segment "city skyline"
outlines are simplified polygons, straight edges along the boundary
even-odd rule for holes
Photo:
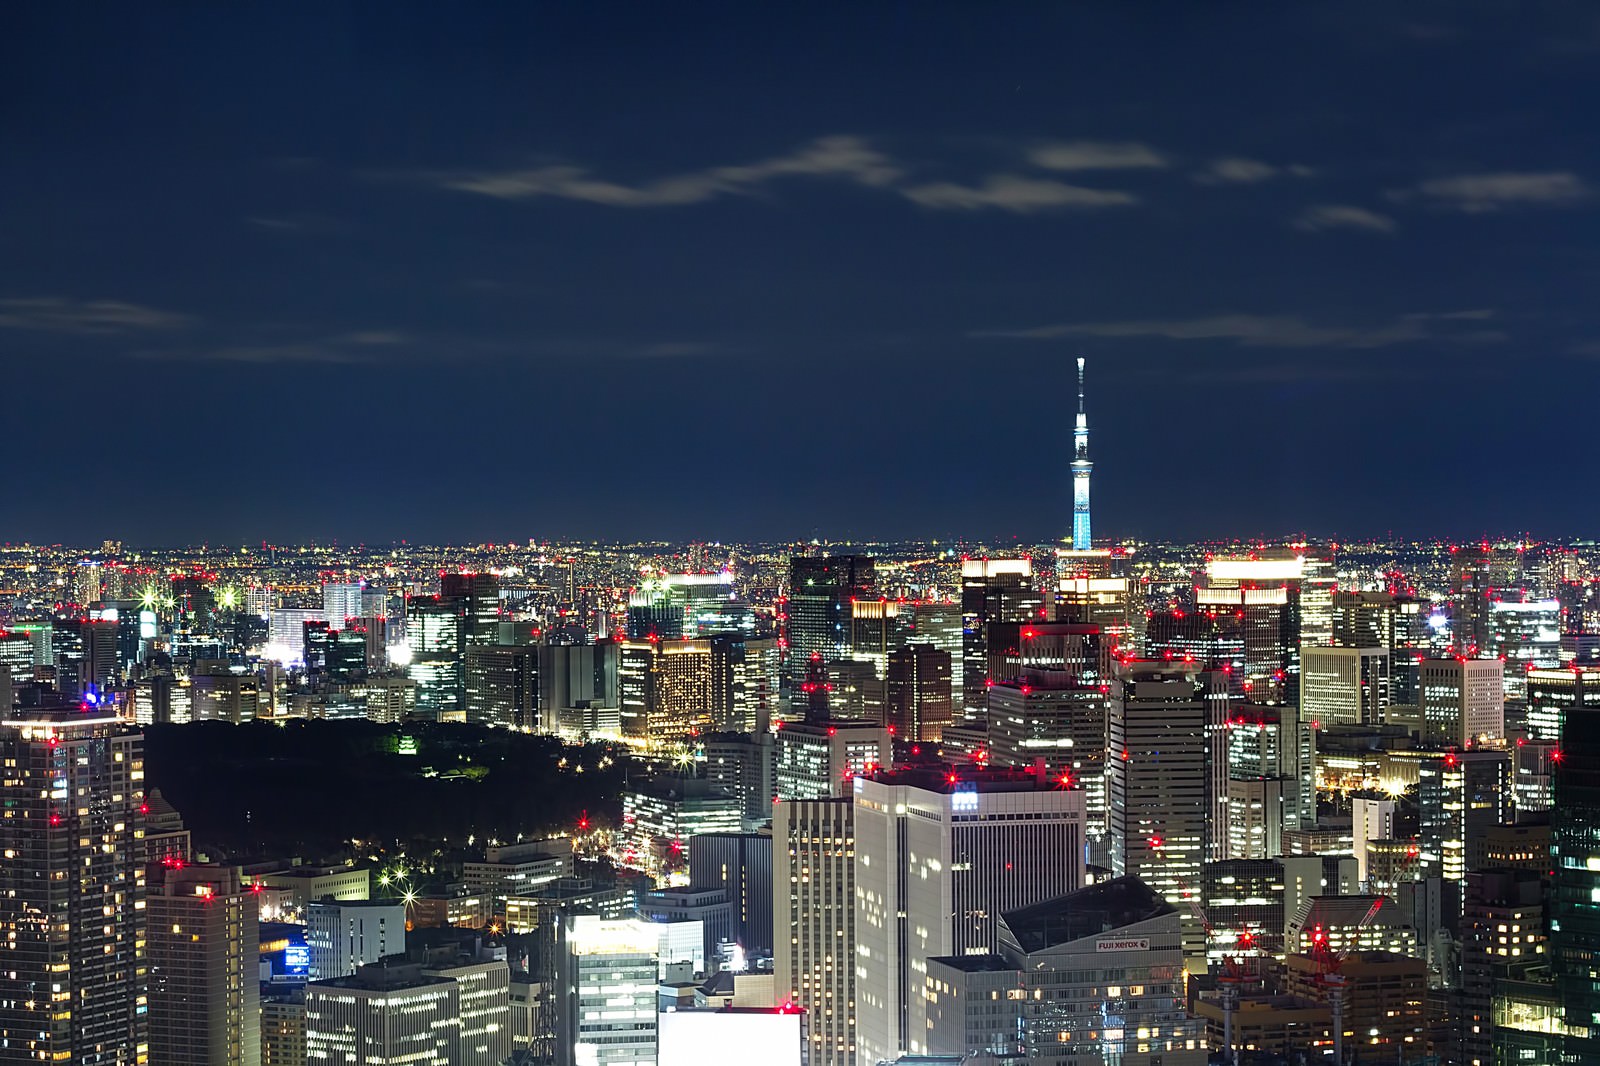
[[[10,435],[62,454],[16,465],[9,537],[49,542],[94,532],[145,542],[509,538],[526,532],[762,538],[847,532],[890,538],[985,527],[1040,540],[1070,529],[1073,361],[1087,357],[1100,540],[1310,528],[1366,537],[1394,528],[1463,538],[1514,524],[1551,537],[1591,517],[1579,494],[1529,491],[1578,450],[1600,329],[1586,301],[1596,222],[1586,56],[1600,38],[1583,4],[1500,7],[1486,4],[1165,13],[1088,6],[966,17],[963,7],[834,11],[473,8],[438,18],[426,5],[394,5],[377,21],[334,9],[259,20],[244,12],[100,11],[90,20],[39,7],[0,13],[0,52],[16,104],[0,117],[13,150],[0,163],[0,336],[11,380]],[[60,475],[68,455],[116,439],[114,457],[90,492]]]

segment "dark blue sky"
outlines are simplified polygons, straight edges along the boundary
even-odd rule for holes
[[[1600,345],[1600,138],[1600,13],[1591,3],[1265,3],[1041,5],[8,5],[0,10],[0,339],[8,470],[0,540],[502,539],[541,536],[1059,535],[1069,531],[1072,358],[1089,357],[1096,533],[1176,537],[1265,533],[1595,533],[1588,481]]]

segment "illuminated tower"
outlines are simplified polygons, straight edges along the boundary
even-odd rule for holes
[[[1079,401],[1074,432],[1074,457],[1072,463],[1074,498],[1073,533],[1073,550],[1083,551],[1091,549],[1090,494],[1090,475],[1093,464],[1088,457],[1088,431],[1084,401],[1084,358],[1079,357],[1077,361],[1079,380]]]

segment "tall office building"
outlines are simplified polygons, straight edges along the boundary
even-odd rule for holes
[[[1566,718],[1569,714],[1600,709],[1600,667],[1576,664],[1560,669],[1536,669],[1527,674],[1525,725],[1525,738],[1531,741],[1560,742]]]
[[[875,722],[842,718],[788,724],[777,734],[776,795],[780,801],[852,794],[854,778],[892,765],[892,741],[887,728]]]
[[[885,724],[894,735],[911,742],[937,742],[953,716],[952,659],[948,652],[929,643],[910,643],[888,653],[885,698]]]
[[[1568,1033],[1564,1061],[1572,1063],[1600,1062],[1600,946],[1600,828],[1600,713],[1586,707],[1566,713],[1561,740],[1563,755],[1556,777],[1556,804],[1552,814],[1552,857],[1554,872],[1550,934],[1552,970]]]
[[[856,857],[853,797],[786,801],[774,807],[773,833],[774,860],[773,895],[774,980],[780,1002],[792,1003],[808,1011],[809,1066],[856,1066],[856,934],[855,887]]]
[[[1135,876],[1176,905],[1183,906],[1200,891],[1203,863],[1223,859],[1226,841],[1227,755],[1225,724],[1227,720],[1226,684],[1219,673],[1165,662],[1134,661],[1126,664],[1112,683],[1108,718],[1107,789],[1111,840],[1121,850],[1113,854],[1113,871]]]
[[[900,602],[881,597],[877,599],[856,599],[850,603],[851,621],[850,656],[853,660],[870,663],[879,679],[886,677],[889,654],[903,642],[903,630],[900,618]]]
[[[467,722],[536,732],[539,725],[539,681],[538,674],[539,650],[535,645],[469,645],[465,655],[465,714]]]
[[[855,789],[858,1057],[864,1064],[927,1051],[923,977],[929,957],[995,951],[999,913],[1069,893],[1084,884],[1084,793],[1051,787],[1053,783],[1019,771],[935,768],[905,769],[856,779]]]
[[[1422,605],[1416,598],[1389,592],[1343,590],[1333,593],[1333,623],[1331,644],[1348,647],[1397,649],[1415,644],[1423,620]]]
[[[323,617],[334,628],[344,629],[347,620],[363,616],[363,586],[359,583],[326,583],[322,585],[323,605]]]
[[[691,888],[723,891],[732,908],[732,938],[743,950],[748,959],[767,955],[773,948],[773,878],[774,838],[770,832],[755,833],[711,833],[696,835],[689,840],[689,872]]]
[[[1247,700],[1261,704],[1297,703],[1300,676],[1301,598],[1306,566],[1305,557],[1293,548],[1257,551],[1245,557],[1215,557],[1206,563],[1206,582],[1194,589],[1196,609],[1213,616],[1221,627],[1237,632],[1243,640],[1244,675],[1240,682]]]
[[[461,647],[490,644],[497,642],[500,615],[499,606],[500,589],[498,577],[489,573],[473,572],[444,572],[440,574],[441,600],[454,604],[461,619]]]
[[[1043,599],[1035,584],[1031,560],[1025,558],[969,559],[962,562],[962,607],[963,629],[962,673],[963,719],[966,724],[981,723],[987,706],[990,626],[997,623],[1042,622],[1044,609]]]
[[[1448,658],[1423,660],[1420,667],[1422,742],[1427,745],[1464,748],[1504,738],[1504,691],[1502,678],[1504,665],[1499,659]]]
[[[876,598],[875,564],[872,557],[863,555],[836,555],[831,556],[796,556],[792,559],[787,601],[784,607],[787,653],[785,673],[792,684],[797,684],[812,656],[819,653],[826,663],[848,656],[852,624],[851,600]]]
[[[1015,680],[996,683],[989,692],[988,763],[995,768],[1040,769],[1051,780],[1064,787],[1082,788],[1085,798],[1085,827],[1091,861],[1103,865],[1110,857],[1106,787],[1107,692],[1100,684],[1085,684],[1066,671],[1030,670]]]
[[[1071,464],[1074,496],[1072,544],[1075,551],[1086,551],[1092,549],[1092,536],[1090,510],[1090,479],[1093,465],[1088,454],[1088,428],[1085,405],[1084,380],[1085,359],[1080,356],[1077,361],[1078,375],[1078,405],[1074,433],[1074,456]]]
[[[659,927],[638,919],[607,919],[592,914],[565,917],[559,924],[556,949],[555,1012],[555,1060],[558,1066],[656,1066]]]
[[[261,1059],[260,1036],[258,898],[242,881],[236,866],[190,865],[163,869],[161,884],[151,885],[146,907],[148,935],[146,943],[149,977],[149,1045],[151,1062],[178,1066],[259,1066]]]
[[[406,640],[411,659],[407,676],[417,684],[416,707],[421,714],[439,719],[456,718],[462,714],[465,696],[463,639],[465,621],[459,604],[441,597],[413,596],[406,600]]]
[[[1494,583],[1491,573],[1491,556],[1488,544],[1458,546],[1451,549],[1450,570],[1450,628],[1454,649],[1458,655],[1473,657],[1488,653],[1490,638],[1489,628],[1490,596]]]
[[[91,1063],[126,1066],[148,1061],[145,881],[143,832],[144,773],[142,735],[117,717],[73,708],[33,709],[0,724],[0,792],[7,816],[0,823],[0,938],[9,948],[0,978],[0,1054],[14,1061]]]
[[[321,899],[309,902],[306,908],[306,939],[309,950],[310,976],[314,979],[340,978],[355,973],[359,967],[378,962],[389,955],[404,954],[406,947],[406,920],[404,904],[396,900]]]
[[[1316,724],[1312,728],[1336,725],[1378,725],[1384,723],[1391,700],[1389,649],[1373,647],[1323,647],[1304,645],[1301,650],[1302,663],[1300,707],[1302,719]]]
[[[717,703],[713,683],[713,649],[711,640],[629,640],[619,645],[618,678],[621,731],[625,739],[663,751],[691,743],[695,738],[721,726],[713,718]]]
[[[325,1062],[348,1066],[412,1063],[421,1066],[452,1066],[460,1061],[460,1002],[458,984],[450,978],[424,975],[420,964],[367,964],[351,975],[308,982],[305,992],[306,1052],[308,1062]]]

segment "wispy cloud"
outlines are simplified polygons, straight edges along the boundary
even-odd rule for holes
[[[255,364],[359,364],[379,362],[381,351],[410,343],[409,335],[396,330],[358,330],[349,332],[299,340],[227,344],[211,346],[203,345],[137,351],[131,354],[136,358],[159,361],[205,362]]]
[[[1589,200],[1594,190],[1578,175],[1569,171],[1545,172],[1499,172],[1457,175],[1423,181],[1412,190],[1395,190],[1389,194],[1392,199],[1402,202],[1418,198],[1431,206],[1473,214],[1479,214],[1526,207],[1574,207]]]
[[[1292,222],[1296,229],[1313,232],[1335,229],[1353,229],[1374,232],[1389,233],[1395,231],[1396,225],[1394,218],[1358,206],[1335,204],[1309,206]]]
[[[1067,142],[1047,142],[1036,145],[1027,152],[1029,161],[1040,168],[1061,171],[1076,171],[1110,169],[1140,169],[1165,168],[1170,165],[1166,157],[1148,145],[1136,142],[1071,141]]]
[[[1312,323],[1297,315],[1222,314],[1198,318],[1167,320],[1135,320],[1055,324],[1025,329],[980,331],[970,335],[978,337],[1048,340],[1079,336],[1110,338],[1153,338],[1180,341],[1205,340],[1229,340],[1245,347],[1372,349],[1442,337],[1449,340],[1487,342],[1504,338],[1502,334],[1479,331],[1461,334],[1440,333],[1432,327],[1439,322],[1483,319],[1492,316],[1492,311],[1476,311],[1410,314],[1375,326],[1329,326]]]
[[[0,328],[8,328],[85,335],[107,335],[146,330],[170,330],[186,326],[192,321],[189,316],[122,301],[104,300],[85,301],[59,297],[0,299]]]
[[[902,195],[921,206],[933,209],[973,210],[996,209],[1017,213],[1026,213],[1065,209],[1096,209],[1131,205],[1138,202],[1138,197],[1124,191],[1092,188],[1055,181],[1008,174],[998,174],[987,177],[981,185],[971,186],[954,183],[935,183],[905,188]]]
[[[1211,185],[1236,184],[1256,184],[1284,176],[1307,178],[1314,176],[1316,172],[1313,168],[1301,164],[1277,165],[1245,157],[1224,157],[1210,161],[1206,168],[1193,176],[1197,183]]]
[[[509,200],[554,197],[616,207],[678,206],[701,203],[726,195],[750,194],[772,180],[800,177],[840,180],[872,187],[887,187],[899,179],[903,171],[890,157],[859,137],[841,135],[820,138],[786,154],[743,165],[724,166],[670,176],[633,185],[601,179],[582,167],[562,165],[507,171],[449,175],[438,180],[444,188]]]

